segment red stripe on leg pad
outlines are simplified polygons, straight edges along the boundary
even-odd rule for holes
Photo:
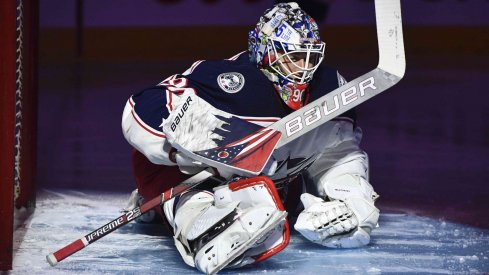
[[[237,181],[229,184],[228,186],[230,190],[234,192],[242,189],[254,186],[260,185],[264,185],[271,196],[277,208],[282,211],[286,211],[282,203],[279,195],[276,189],[273,181],[269,178],[265,176],[259,176],[257,177],[249,178]],[[290,236],[290,231],[287,218],[285,221],[281,241],[277,243],[272,247],[266,247],[267,250],[259,254],[252,256],[255,260],[257,262],[264,260],[276,254],[281,251],[289,244]]]
[[[259,262],[264,260],[276,254],[284,249],[289,244],[290,236],[290,231],[289,226],[287,218],[284,225],[283,237],[282,238],[282,242],[276,246],[269,249],[263,253],[252,257],[255,259],[255,262]]]

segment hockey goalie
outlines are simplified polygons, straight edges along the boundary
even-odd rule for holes
[[[290,230],[297,230],[304,238],[326,248],[351,248],[365,246],[370,242],[371,231],[377,226],[380,211],[374,206],[378,196],[369,182],[367,154],[359,147],[363,131],[357,126],[355,112],[351,110],[273,152],[261,174],[255,177],[242,177],[227,169],[215,167],[223,179],[221,183],[191,190],[171,199],[160,208],[141,217],[140,222],[160,221],[166,224],[185,263],[209,274],[214,273],[223,268],[238,267],[263,260],[279,252],[288,245]],[[146,89],[132,96],[127,102],[122,119],[123,135],[133,147],[133,165],[137,186],[130,199],[127,211],[149,200],[209,166],[178,149],[177,142],[162,124],[167,123],[171,129],[177,128],[183,116],[200,117],[199,122],[186,130],[184,138],[197,149],[206,147],[206,141],[217,144],[224,143],[228,134],[246,128],[265,127],[346,83],[345,79],[335,70],[323,64],[326,45],[320,38],[317,23],[294,2],[277,4],[263,14],[254,29],[249,32],[248,49],[228,59],[215,61],[197,61],[183,73],[171,76],[154,87]],[[212,110],[185,108],[189,94],[208,104]],[[217,110],[242,120],[243,126],[229,130],[225,117],[213,115]],[[218,153],[215,158],[226,158],[233,151]],[[214,128],[212,136],[201,129]]]

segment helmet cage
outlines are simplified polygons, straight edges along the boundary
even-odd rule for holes
[[[267,40],[267,55],[269,68],[273,70],[278,74],[289,81],[299,84],[305,84],[312,80],[314,73],[321,63],[324,57],[325,46],[325,42],[313,43],[288,43],[269,37]],[[299,66],[297,63],[298,59],[304,59],[303,66]]]

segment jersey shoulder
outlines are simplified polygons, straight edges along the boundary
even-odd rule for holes
[[[242,88],[244,80],[244,75],[249,75],[249,70],[244,62],[236,62],[237,55],[234,59],[210,61],[201,60],[193,63],[184,73],[171,76],[161,82],[156,86],[144,89],[131,97],[130,101],[133,106],[133,110],[141,122],[154,129],[159,129],[163,119],[168,117],[173,108],[172,103],[177,96],[179,96],[185,92],[192,91],[219,109],[225,110],[226,101],[216,95],[216,91],[220,89],[217,79],[220,75],[223,79],[221,85],[229,90],[229,93],[238,92]],[[238,79],[234,78],[237,76],[241,77]]]
[[[188,70],[182,75],[187,78],[203,92],[205,93],[228,94],[234,94],[238,95],[242,94],[242,91],[247,91],[254,84],[264,84],[267,79],[250,61],[246,52],[243,52],[231,58],[220,60],[208,60],[202,61],[195,65],[193,69],[189,71]]]
[[[145,124],[144,127],[148,126],[156,130],[161,130],[160,126],[164,118],[168,117],[169,113],[167,99],[167,92],[165,87],[161,86],[157,86],[144,89],[138,93],[133,95],[129,100],[129,101],[132,106],[134,114],[140,122]]]
[[[333,68],[326,65],[321,65],[315,73],[314,78],[310,85],[310,101],[314,100],[332,91],[340,86],[342,77],[339,74],[337,70]]]
[[[242,52],[234,57],[222,60],[203,60],[195,62],[192,66],[183,73],[171,76],[161,82],[157,86],[145,89],[131,97],[130,102],[133,107],[134,115],[138,116],[138,120],[150,127],[159,130],[163,119],[168,117],[173,108],[172,103],[176,97],[187,92],[193,92],[217,109],[239,116],[249,121],[259,123],[272,123],[287,114],[275,93],[273,86],[263,73],[254,66],[249,60],[246,52]]]
[[[243,52],[230,59],[218,60],[210,60],[202,62],[186,75],[182,75],[189,79],[189,85],[197,91],[197,95],[205,100],[216,108],[239,116],[260,117],[281,117],[286,114],[275,93],[275,90],[272,84],[260,70],[250,62],[247,52]]]
[[[309,102],[311,102],[325,95],[343,85],[347,83],[345,79],[338,71],[338,70],[327,65],[321,65],[315,73],[313,82],[311,84],[311,90]],[[355,121],[356,121],[357,116],[354,108],[340,115],[340,117],[345,117]]]

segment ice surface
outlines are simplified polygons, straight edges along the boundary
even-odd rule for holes
[[[52,267],[45,260],[46,255],[59,249],[120,215],[119,210],[124,206],[130,194],[106,193],[86,193],[63,190],[45,190],[40,193],[34,214],[16,229],[15,251],[12,274],[136,274],[198,274],[195,270],[185,265],[174,248],[172,239],[161,234],[161,227],[154,225],[129,224]],[[270,273],[291,274],[335,274],[354,273],[371,274],[402,273],[447,274],[457,273],[474,274],[489,273],[489,231],[450,222],[400,213],[381,213],[379,228],[373,232],[373,241],[368,247],[357,249],[327,249],[309,242],[293,231],[289,246],[282,252],[263,262],[236,270],[223,270],[221,274],[235,273],[244,274]]]

